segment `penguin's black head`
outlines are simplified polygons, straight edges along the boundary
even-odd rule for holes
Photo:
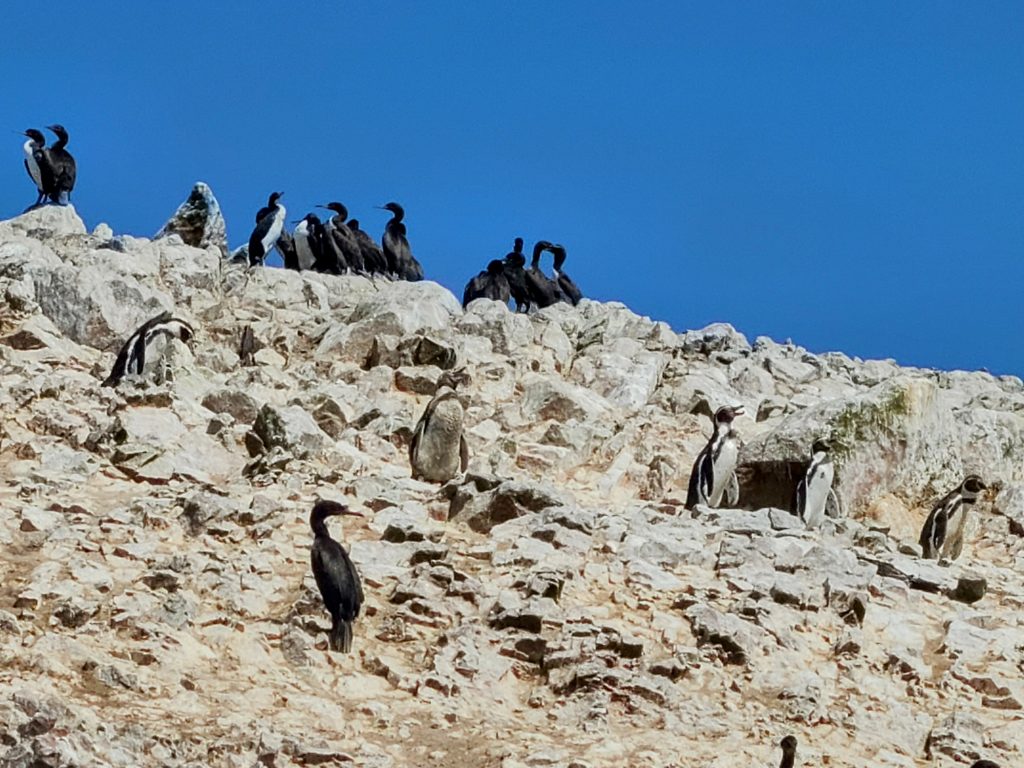
[[[832,444],[827,438],[819,438],[814,441],[812,445],[812,455],[820,452],[829,453],[832,449]]]
[[[987,486],[978,475],[971,474],[966,477],[961,487],[963,490],[972,494],[980,494],[982,491],[987,490]]]
[[[797,747],[797,740],[795,736],[791,735],[786,735],[780,742],[780,746],[785,754],[795,754]]]
[[[58,124],[54,124],[46,127],[47,129],[54,133],[60,140],[67,141],[68,137],[68,134],[66,130],[62,125]]]
[[[34,142],[42,146],[45,144],[45,137],[43,133],[36,129],[29,129],[24,132],[25,136],[29,138]]]
[[[744,409],[742,405],[726,406],[720,408],[715,412],[714,421],[717,424],[731,424],[736,417],[743,414]]]
[[[489,262],[487,268],[487,273],[491,275],[497,275],[502,273],[504,268],[504,261],[496,259]]]
[[[283,192],[274,192],[269,196],[268,201],[268,206],[273,207],[277,205],[277,200],[283,196]]]
[[[516,237],[514,241],[514,246],[513,251],[516,253],[522,253],[524,245],[524,240],[520,237]]]
[[[347,208],[341,202],[332,202],[325,205],[317,206],[326,210],[330,210],[337,214],[344,221],[348,216]]]

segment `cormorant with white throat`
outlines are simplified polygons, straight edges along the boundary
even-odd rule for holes
[[[577,305],[583,297],[582,293],[578,287],[568,275],[562,271],[562,267],[566,259],[566,250],[564,246],[560,244],[552,244],[548,250],[554,255],[554,261],[553,272],[555,276],[555,281],[563,297],[573,305]]]
[[[74,187],[77,173],[75,160],[66,148],[68,141],[68,134],[65,128],[58,124],[46,127],[57,136],[57,142],[45,151],[53,177],[53,182],[48,194],[52,201],[60,205],[67,205],[70,201],[70,194]]]
[[[310,517],[310,523],[314,536],[311,552],[311,567],[324,603],[332,618],[332,626],[329,637],[329,646],[332,651],[350,653],[352,641],[352,623],[358,616],[364,597],[358,572],[342,545],[331,537],[326,525],[327,517],[348,515],[362,517],[360,513],[351,511],[344,505],[334,501],[320,500],[314,504]]]
[[[23,147],[25,157],[24,164],[27,172],[37,188],[37,200],[30,208],[39,206],[45,201],[53,184],[53,174],[45,148],[45,136],[38,129],[28,129],[22,134],[28,138]]]
[[[360,274],[366,274],[362,251],[354,233],[345,223],[348,217],[348,210],[340,201],[317,207],[332,211],[334,215],[325,223],[323,250],[329,271],[337,270],[338,274],[349,272]]]
[[[256,216],[256,225],[249,239],[248,257],[250,266],[263,265],[266,257],[275,245],[283,230],[286,213],[285,207],[278,202],[283,193],[274,191],[269,197],[267,206],[260,209]]]
[[[390,202],[381,208],[391,212],[394,216],[387,222],[382,239],[383,252],[387,260],[388,268],[396,278],[409,281],[418,281],[423,279],[423,268],[413,255],[408,241],[406,228],[403,222],[404,216],[404,209],[398,203]]]

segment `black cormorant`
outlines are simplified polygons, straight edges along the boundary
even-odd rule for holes
[[[530,306],[530,299],[526,281],[525,262],[525,257],[522,252],[524,243],[522,237],[515,238],[513,251],[507,254],[504,261],[504,270],[506,279],[509,285],[511,297],[515,302],[515,311],[527,311]]]
[[[540,261],[541,253],[551,247],[551,243],[542,239],[535,244],[530,269],[525,272],[526,285],[531,304],[539,308],[550,306],[561,300],[561,293],[556,283],[545,275],[540,267]]]
[[[381,248],[366,232],[361,229],[357,219],[350,219],[347,223],[348,228],[352,231],[360,248],[365,269],[370,274],[386,275],[388,271],[387,261]]]
[[[797,746],[797,739],[792,735],[787,735],[781,740],[780,745],[782,752],[782,758],[780,764],[780,768],[794,768]]]
[[[62,205],[67,205],[70,201],[70,194],[74,187],[76,178],[76,162],[66,148],[68,141],[68,134],[63,126],[57,124],[46,127],[56,135],[58,140],[45,151],[53,176],[53,184],[48,193],[53,202]]]
[[[501,302],[507,306],[511,294],[509,284],[504,272],[504,262],[497,258],[489,263],[486,270],[482,271],[468,282],[464,290],[463,305],[464,309],[473,299],[486,298]]]
[[[363,594],[359,576],[347,553],[340,543],[331,537],[326,525],[326,518],[333,516],[347,515],[362,516],[357,512],[350,511],[345,505],[332,501],[320,500],[314,505],[310,517],[310,523],[314,536],[311,552],[311,567],[325,605],[332,618],[332,627],[329,637],[330,650],[346,653],[351,652],[352,634],[352,623],[358,615],[363,601]]]
[[[418,281],[423,279],[423,272],[422,267],[412,254],[406,234],[406,228],[403,222],[404,210],[398,203],[390,202],[381,208],[389,211],[393,214],[393,218],[387,222],[382,239],[383,251],[387,261],[389,271],[393,273],[396,278],[411,281]]]
[[[566,249],[560,244],[553,244],[548,249],[554,256],[554,269],[555,281],[562,295],[571,303],[576,306],[583,297],[582,293],[578,287],[570,277],[562,271],[562,267],[566,259]]]
[[[285,207],[278,202],[283,193],[275,192],[269,196],[268,204],[257,212],[256,219],[256,225],[249,239],[248,257],[250,266],[262,265],[267,255],[275,245],[282,233],[286,211]]]
[[[341,202],[332,202],[319,207],[331,211],[335,214],[325,223],[324,252],[325,259],[329,262],[334,262],[330,266],[337,269],[339,273],[351,272],[364,275],[367,271],[364,265],[362,251],[354,233],[345,223],[348,217],[348,210]]]
[[[39,206],[46,200],[53,185],[53,174],[45,148],[45,137],[40,130],[28,129],[22,134],[29,139],[22,145],[25,156],[24,164],[27,172],[37,188],[37,201],[29,208]]]

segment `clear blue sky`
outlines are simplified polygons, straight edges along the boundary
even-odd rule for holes
[[[211,184],[225,211],[232,246],[247,241],[254,213],[271,190],[283,190],[291,219],[336,198],[378,237],[388,216],[372,206],[396,199],[406,207],[410,243],[429,276],[456,291],[491,258],[506,254],[513,238],[560,240],[568,248],[567,272],[594,298],[620,300],[681,330],[727,320],[744,332],[867,357],[893,357],[904,363],[1024,374],[1021,297],[1024,282],[1024,2],[804,3],[416,2],[222,3],[178,2],[16,4],[4,9],[2,120],[12,130],[63,122],[80,165],[75,203],[89,226],[105,220],[118,232],[152,235],[200,178]],[[20,138],[8,132],[6,160],[0,164],[0,217],[19,213],[36,195],[21,165]]]

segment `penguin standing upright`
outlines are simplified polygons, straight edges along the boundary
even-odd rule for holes
[[[978,497],[987,487],[980,477],[972,474],[967,476],[961,484],[950,492],[937,503],[925,521],[919,541],[925,558],[951,560],[960,556],[962,550],[967,508],[975,503]]]
[[[256,225],[249,239],[248,257],[250,266],[262,266],[267,255],[274,247],[283,230],[286,210],[279,200],[283,193],[274,191],[269,197],[267,206],[260,209],[256,217]]]
[[[23,150],[25,157],[24,164],[27,172],[37,188],[37,201],[29,208],[39,206],[44,202],[53,186],[53,174],[45,148],[45,137],[40,130],[29,129],[24,132],[27,139],[23,146]]]
[[[812,444],[812,460],[805,474],[797,484],[794,508],[795,514],[803,520],[807,528],[819,527],[827,514],[832,517],[838,517],[840,513],[839,503],[832,486],[834,478],[834,468],[830,453],[831,445],[827,440],[819,439]]]
[[[743,405],[720,407],[713,416],[714,429],[711,437],[694,462],[689,482],[686,507],[692,510],[699,504],[714,507],[718,507],[724,497],[730,506],[735,505],[739,497],[739,487],[735,472],[738,461],[739,447],[739,438],[732,426],[735,417],[743,413]]]
[[[67,205],[70,201],[70,194],[74,187],[77,173],[76,161],[66,148],[69,136],[65,128],[58,124],[46,127],[56,135],[58,140],[48,149],[44,150],[53,176],[52,187],[47,191],[51,201],[60,205]]]

